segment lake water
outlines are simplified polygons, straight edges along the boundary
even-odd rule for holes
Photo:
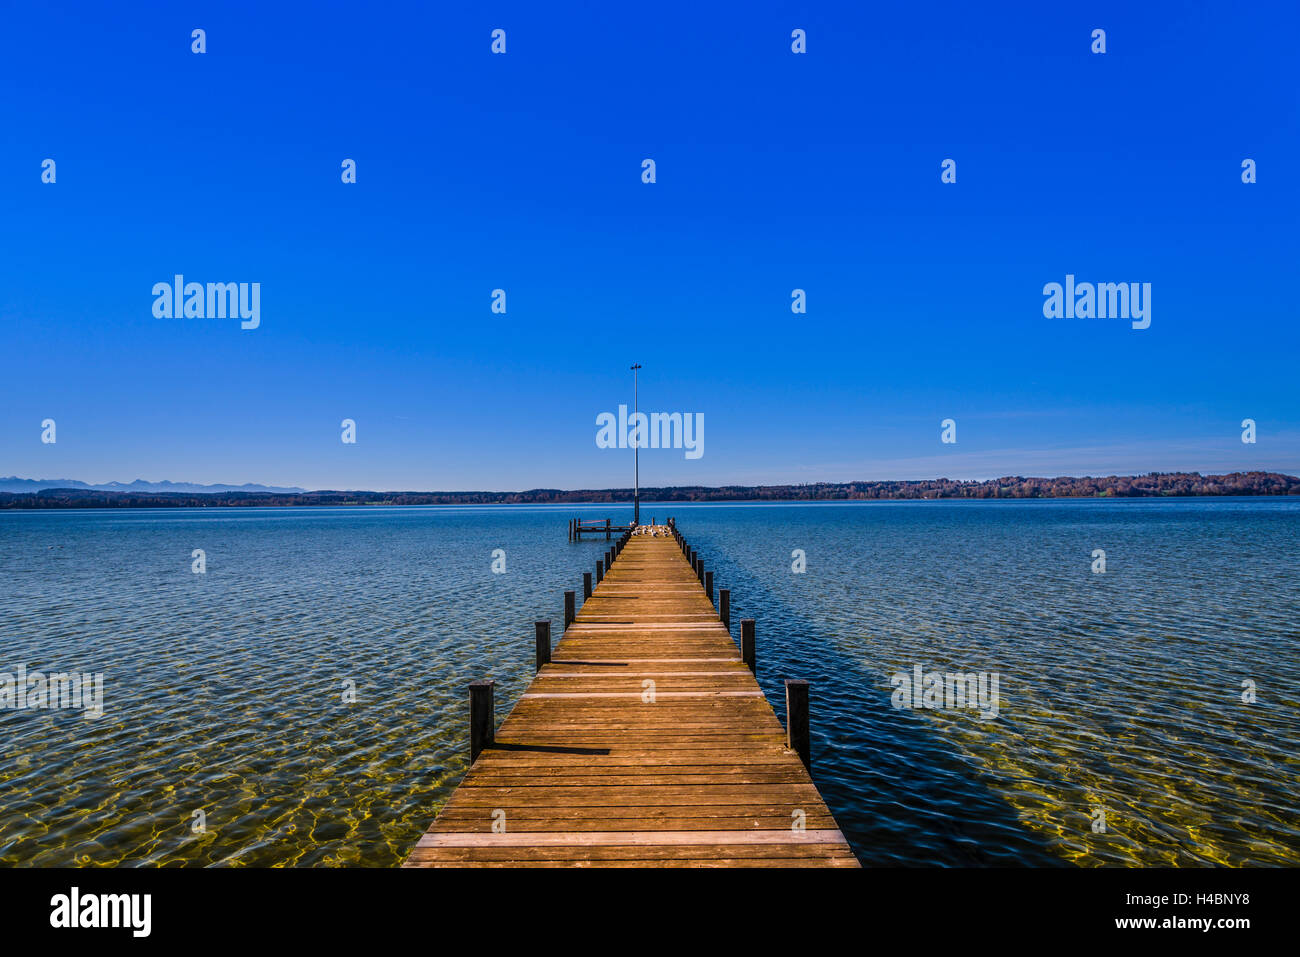
[[[733,598],[733,620],[756,618],[759,680],[784,721],[782,678],[811,679],[814,778],[864,865],[1295,865],[1300,863],[1300,602],[1300,500],[1242,499],[643,506],[643,518],[673,516]],[[562,590],[577,587],[607,546],[565,542],[568,517],[628,519],[630,509],[571,506],[0,512],[0,671],[103,672],[105,716],[92,721],[73,710],[0,710],[0,864],[395,865],[402,860],[466,770],[467,683],[495,678],[499,721],[532,679],[534,619],[562,620]],[[891,676],[932,671],[998,674],[999,714],[985,721],[973,709],[895,709]],[[206,551],[206,574],[191,572],[192,550]],[[506,549],[506,573],[491,572],[494,548]],[[1093,573],[1093,550],[1105,550],[1106,573]],[[792,572],[793,550],[806,553],[806,571]]]

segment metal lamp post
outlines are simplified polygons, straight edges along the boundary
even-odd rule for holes
[[[639,443],[638,439],[639,431],[636,426],[636,419],[639,414],[638,371],[643,367],[639,364],[635,364],[630,368],[634,373],[634,405],[633,428],[634,463],[634,513],[633,526],[639,525]]]

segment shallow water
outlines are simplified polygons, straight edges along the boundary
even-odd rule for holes
[[[643,517],[673,515],[733,597],[733,620],[757,618],[759,679],[780,714],[783,677],[812,679],[814,778],[864,864],[1300,864],[1300,677],[1297,673],[1300,501],[1280,499],[1204,499],[1167,501],[955,502],[643,507]],[[397,864],[404,858],[466,769],[466,683],[494,678],[500,719],[532,678],[533,619],[560,619],[562,590],[579,586],[606,544],[564,542],[569,516],[626,518],[626,509],[561,507],[0,512],[0,670],[104,672],[105,716],[88,721],[78,711],[0,710],[0,864]],[[890,676],[919,666],[929,670],[998,673],[998,717],[983,721],[975,711],[894,709]],[[207,574],[190,571],[194,548],[206,550]],[[506,573],[492,574],[493,548],[506,549]],[[1106,574],[1091,572],[1095,548],[1106,550]],[[806,572],[791,571],[793,549],[806,552]],[[1254,681],[1256,702],[1242,702],[1244,680]]]

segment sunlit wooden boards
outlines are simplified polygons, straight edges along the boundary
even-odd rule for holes
[[[859,866],[799,757],[785,748],[785,733],[673,537],[632,536],[544,666],[409,856],[406,867],[670,866],[755,867]]]

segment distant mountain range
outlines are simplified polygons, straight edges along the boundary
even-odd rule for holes
[[[0,478],[0,492],[23,494],[53,489],[73,489],[106,492],[120,492],[144,494],[173,493],[205,494],[210,493],[257,492],[285,494],[302,493],[305,489],[294,487],[274,487],[249,483],[241,485],[214,484],[210,485],[169,481],[151,482],[139,479],[129,483],[113,482],[93,485],[78,480],[62,479],[25,479],[12,476]]]
[[[1277,472],[1243,472],[1215,475],[1181,472],[1130,476],[1041,478],[1014,476],[982,481],[974,480],[869,481],[846,483],[816,483],[797,485],[641,488],[644,502],[810,501],[904,499],[995,499],[1132,498],[1208,496],[1300,495],[1300,477]],[[465,491],[355,491],[280,489],[254,485],[232,486],[142,482],[89,486],[82,483],[12,479],[0,479],[0,508],[114,508],[403,505],[583,503],[631,503],[633,492],[631,488],[566,490],[539,489],[517,492]],[[11,492],[5,483],[17,483],[21,491]]]

